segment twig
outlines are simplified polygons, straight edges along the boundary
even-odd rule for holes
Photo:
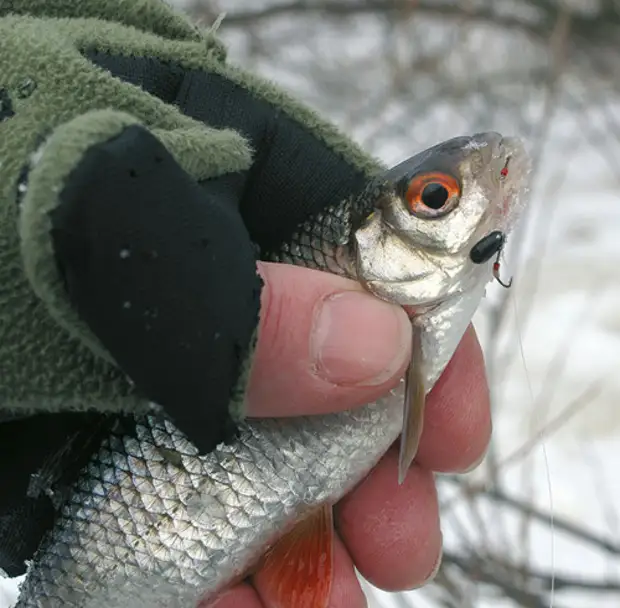
[[[532,519],[548,526],[550,518],[549,513],[521,500],[512,497],[500,489],[489,489],[469,486],[463,488],[466,493],[486,498],[509,507],[520,512],[527,513]],[[610,554],[620,556],[620,544],[609,541],[554,514],[554,525],[556,530],[564,532],[579,540],[592,545]],[[460,486],[465,486],[465,482],[457,476],[445,476],[448,480]]]
[[[489,562],[463,557],[450,552],[445,552],[443,559],[444,564],[451,564],[456,566],[473,579],[477,580],[501,589],[504,595],[514,600],[521,606],[529,608],[548,608],[548,603],[544,597],[539,594],[535,594],[524,589],[514,584],[513,580],[503,580],[508,577],[501,578],[496,572],[490,572]]]
[[[540,608],[548,608],[548,604],[542,596],[550,589],[553,580],[556,590],[576,589],[589,592],[608,593],[620,591],[620,581],[607,579],[589,579],[574,575],[563,575],[538,571],[530,568],[525,573],[527,580],[532,584],[540,587],[538,593],[515,587],[512,581],[514,573],[509,568],[505,570],[498,568],[498,561],[481,560],[467,556],[462,556],[452,552],[446,552],[443,559],[445,564],[452,564],[477,579],[500,588],[510,597],[519,602],[524,606]]]

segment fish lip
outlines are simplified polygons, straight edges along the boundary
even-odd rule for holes
[[[525,197],[528,191],[528,177],[532,170],[532,159],[527,150],[522,138],[515,136],[504,136],[501,141],[500,154],[510,162],[508,175],[505,180],[502,190],[500,207],[502,219],[496,228],[508,234],[519,216],[524,205]]]
[[[517,179],[527,174],[529,167],[529,158],[523,141],[521,138],[514,136],[503,136],[498,145],[498,148],[506,158],[510,158],[511,170],[513,176],[515,171],[517,172]]]

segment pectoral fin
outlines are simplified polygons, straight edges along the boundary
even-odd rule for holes
[[[270,549],[254,578],[254,583],[264,603],[274,608],[328,608],[333,576],[333,546],[334,536],[332,507],[327,504],[302,521]]]
[[[420,439],[422,432],[426,392],[423,368],[423,356],[421,340],[421,330],[414,325],[412,335],[412,356],[406,377],[404,410],[399,459],[399,484],[402,484],[418,450]]]

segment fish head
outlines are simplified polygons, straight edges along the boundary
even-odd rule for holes
[[[404,408],[399,459],[399,483],[403,482],[418,450],[422,431],[426,396],[447,365],[473,316],[498,261],[505,239],[521,208],[529,169],[529,160],[521,141],[493,132],[488,132],[447,140],[414,156],[386,172],[373,187],[374,209],[354,232],[355,270],[358,280],[371,292],[383,299],[404,306],[412,321],[412,355],[405,379]]]
[[[424,309],[440,303],[446,299],[471,290],[474,285],[491,279],[492,255],[481,261],[471,254],[475,244],[493,241],[493,234],[498,239],[491,253],[498,253],[523,206],[523,197],[530,169],[529,158],[520,139],[504,137],[495,131],[449,139],[408,159],[384,173],[377,181],[385,188],[378,197],[372,213],[363,221],[354,234],[356,275],[369,291],[381,298],[398,304]]]

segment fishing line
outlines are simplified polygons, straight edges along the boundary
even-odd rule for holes
[[[544,439],[541,433],[541,447],[545,465],[546,478],[548,491],[548,498],[550,510],[550,515],[549,520],[551,535],[551,577],[550,600],[549,608],[553,608],[555,596],[555,531],[554,508],[553,494],[548,455]],[[530,375],[526,361],[524,350],[523,342],[520,330],[520,325],[518,309],[516,298],[513,292],[509,294],[514,310],[516,331],[519,347],[520,354],[522,361],[531,404],[533,405],[535,401]]]

